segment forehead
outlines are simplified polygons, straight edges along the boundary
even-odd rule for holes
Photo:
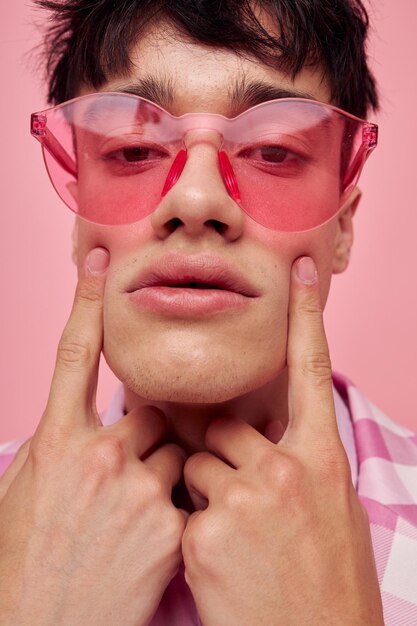
[[[294,79],[280,69],[274,69],[250,55],[244,57],[229,50],[211,47],[187,39],[174,28],[165,22],[153,25],[138,38],[130,53],[131,69],[122,76],[113,76],[101,87],[100,91],[123,91],[140,95],[159,104],[176,116],[191,111],[202,111],[219,113],[231,117],[252,106],[268,100],[286,97],[310,98],[330,103],[330,90],[320,67],[304,67]],[[92,90],[86,89],[82,93],[87,93]]]

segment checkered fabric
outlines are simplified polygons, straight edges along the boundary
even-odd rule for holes
[[[362,392],[344,375],[333,371],[333,385],[346,406],[353,427],[355,454],[358,466],[356,486],[359,498],[368,511],[373,546],[384,611],[385,626],[417,626],[417,435],[408,429],[394,422],[368,400]],[[199,626],[200,622],[181,569],[167,589],[157,613],[149,626]],[[12,461],[23,439],[0,445],[0,476]],[[105,423],[113,423],[123,415],[120,389],[116,399]],[[338,425],[340,430],[341,418],[338,410]],[[348,454],[351,464],[353,454]]]
[[[357,491],[359,497],[368,512],[379,583],[383,602],[385,626],[417,626],[417,434],[389,419],[379,408],[372,404],[358,388],[346,376],[333,372],[333,383],[347,405],[352,419],[359,468]]]

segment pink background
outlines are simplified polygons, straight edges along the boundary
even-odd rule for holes
[[[346,273],[334,277],[324,316],[334,369],[350,377],[376,405],[397,421],[417,430],[417,407],[414,395],[417,382],[417,268],[416,255],[417,212],[415,203],[417,130],[416,115],[417,79],[417,39],[415,33],[417,5],[413,0],[374,0],[370,13],[374,28],[370,49],[374,69],[382,91],[382,113],[374,120],[381,125],[381,144],[369,161],[361,183],[365,195],[355,218],[355,240],[351,265]],[[1,399],[0,442],[32,434],[45,407],[55,360],[56,347],[71,307],[76,275],[71,259],[71,235],[73,218],[56,197],[44,171],[39,145],[29,134],[29,114],[44,107],[46,86],[40,79],[30,50],[40,38],[31,25],[37,13],[27,0],[1,0],[0,53],[0,82],[3,94],[0,99],[2,180],[1,187],[0,270],[1,274],[0,345]],[[117,382],[102,359],[98,396],[98,410],[106,408]]]

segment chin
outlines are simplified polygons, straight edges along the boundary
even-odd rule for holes
[[[181,364],[154,359],[144,359],[132,354],[128,360],[125,355],[103,352],[110,368],[118,379],[137,396],[146,401],[201,404],[223,403],[257,390],[275,378],[285,365],[285,356],[282,363],[268,363],[266,359],[255,362],[252,358],[246,363],[240,359],[229,360],[224,355],[222,359],[205,359],[204,363],[200,362],[182,360]]]

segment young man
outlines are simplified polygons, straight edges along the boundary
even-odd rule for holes
[[[52,182],[64,201],[77,213],[73,247],[79,278],[73,308],[60,342],[48,403],[34,436],[17,450],[19,442],[5,445],[0,483],[0,621],[2,625],[163,625],[245,626],[323,624],[380,626],[417,624],[417,596],[413,581],[417,540],[417,507],[407,487],[417,464],[416,439],[373,407],[351,382],[332,371],[322,317],[333,274],[347,270],[353,238],[353,217],[361,195],[356,185],[362,166],[377,140],[377,127],[362,120],[377,101],[374,82],[365,62],[366,14],[359,1],[232,2],[70,0],[62,3],[38,2],[54,11],[49,41],[50,103],[63,106],[32,115],[32,133],[41,141]],[[101,350],[122,384],[107,414],[99,416],[94,403]]]

